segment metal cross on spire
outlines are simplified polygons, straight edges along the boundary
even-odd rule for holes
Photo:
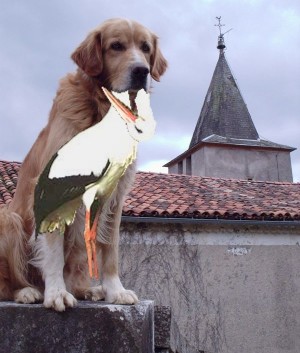
[[[221,27],[224,26],[225,26],[225,24],[221,24],[221,16],[215,18],[218,20],[218,24],[216,24],[214,25],[219,27],[220,35],[221,36],[222,35],[221,31]]]
[[[230,31],[232,30],[232,28],[227,31],[224,33],[222,33],[221,28],[223,26],[225,26],[225,24],[221,24],[221,16],[215,18],[218,20],[218,24],[216,24],[214,25],[219,27],[219,31],[220,33],[218,37],[218,44],[217,49],[221,50],[220,51],[220,54],[222,54],[224,49],[226,48],[224,40],[224,35]]]

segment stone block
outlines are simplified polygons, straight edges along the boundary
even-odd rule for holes
[[[154,311],[154,317],[155,345],[156,351],[160,350],[161,353],[164,349],[169,349],[170,347],[171,329],[171,308],[167,306],[155,306]]]
[[[40,304],[18,304],[11,302],[0,302],[0,353],[6,353],[92,353],[152,353],[154,349],[154,306],[152,301],[141,301],[135,306],[113,305],[102,302],[85,302],[80,302],[76,307],[60,313],[45,308]]]

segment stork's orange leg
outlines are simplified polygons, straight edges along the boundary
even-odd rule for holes
[[[90,234],[91,243],[92,251],[93,262],[94,268],[94,277],[97,279],[99,279],[98,265],[97,261],[96,242],[97,232],[97,228],[99,216],[99,212],[97,212],[92,228]]]
[[[92,254],[91,239],[90,220],[90,211],[88,210],[86,210],[85,224],[85,228],[84,235],[86,247],[87,252],[88,262],[89,273],[90,277],[93,277],[93,271],[92,260],[93,256]]]
[[[84,235],[87,253],[88,261],[89,274],[91,278],[99,279],[98,267],[97,258],[96,245],[97,225],[98,219],[98,215],[96,216],[92,229],[90,229],[90,211],[86,209],[85,228]]]

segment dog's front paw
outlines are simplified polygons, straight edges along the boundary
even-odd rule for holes
[[[127,305],[135,304],[138,302],[138,298],[134,291],[124,289],[114,293],[110,293],[110,294],[106,299],[108,302],[116,304],[129,304]]]
[[[68,292],[64,289],[60,288],[52,288],[54,289],[47,290],[45,291],[45,295],[44,306],[47,308],[51,308],[55,310],[60,312],[65,311],[66,307],[74,307],[77,303],[77,301],[73,295]]]
[[[29,304],[41,301],[43,299],[43,295],[42,294],[38,289],[31,287],[25,287],[24,289],[18,290],[14,293],[14,301],[18,303]]]
[[[110,278],[106,278],[103,282],[103,288],[105,295],[105,301],[116,304],[135,304],[138,302],[138,298],[134,292],[133,291],[124,289],[124,288],[121,283],[119,277],[108,277]]]
[[[85,299],[88,300],[97,301],[102,300],[105,298],[105,294],[102,286],[100,284],[99,286],[93,287],[88,288],[85,292]]]

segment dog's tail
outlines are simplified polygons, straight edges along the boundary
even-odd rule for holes
[[[26,278],[27,274],[27,256],[26,241],[28,237],[24,230],[22,218],[17,213],[10,211],[6,205],[4,205],[0,207],[0,299],[11,299],[9,298],[4,298],[12,295],[13,291],[29,285],[29,284]]]

